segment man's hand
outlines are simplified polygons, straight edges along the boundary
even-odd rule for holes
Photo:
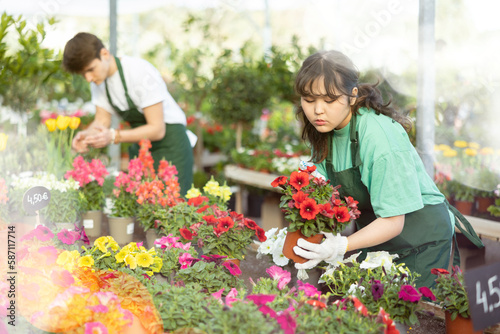
[[[340,234],[334,235],[331,233],[326,233],[322,232],[325,236],[324,241],[320,244],[311,243],[302,238],[298,239],[297,244],[293,249],[296,254],[304,258],[310,260],[304,263],[295,263],[295,269],[310,269],[318,265],[321,261],[334,262],[342,260],[344,255],[347,250],[347,237],[341,236]]]

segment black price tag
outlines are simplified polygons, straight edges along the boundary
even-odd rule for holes
[[[50,198],[50,191],[45,187],[41,186],[33,187],[26,191],[23,198],[23,208],[28,214],[33,215],[39,210],[43,208],[49,204]]]
[[[499,322],[500,322],[500,262],[491,265],[475,268],[471,270],[467,270],[464,274],[465,283],[466,285],[470,311],[473,322],[474,330],[481,330]]]

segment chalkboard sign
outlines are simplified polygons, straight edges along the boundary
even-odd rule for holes
[[[26,191],[23,198],[23,208],[28,214],[33,215],[39,210],[45,207],[49,204],[50,198],[50,191],[46,187],[40,186],[35,186]]]
[[[474,330],[480,330],[500,322],[500,262],[491,265],[478,267],[464,272],[464,276],[469,302],[469,306],[473,324]]]

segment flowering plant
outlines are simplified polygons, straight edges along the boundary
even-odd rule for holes
[[[82,156],[78,156],[73,161],[73,169],[66,172],[65,177],[67,179],[72,179],[77,181],[83,194],[83,204],[82,202],[83,211],[100,210],[102,209],[105,203],[105,197],[103,189],[104,178],[109,174],[101,160],[93,159],[89,162],[85,161]]]
[[[495,203],[494,205],[490,205],[487,209],[493,216],[500,216],[500,185],[499,183],[494,191],[494,193],[497,198],[495,199]]]
[[[336,234],[344,230],[348,223],[359,217],[360,212],[357,208],[358,202],[351,197],[345,197],[345,201],[341,199],[338,191],[338,187],[334,187],[317,172],[315,166],[310,166],[302,165],[298,171],[292,172],[289,178],[285,176],[280,176],[271,183],[273,187],[280,187],[284,191],[281,197],[280,208],[285,213],[285,218],[289,223],[288,232],[293,232],[299,230],[307,237],[324,232],[332,232]]]
[[[461,270],[458,266],[454,266],[451,273],[444,269],[436,268],[432,269],[431,273],[438,276],[435,280],[436,284],[433,290],[437,300],[443,309],[451,314],[451,319],[454,320],[459,315],[465,318],[470,317],[469,307],[469,303],[465,286],[463,274]]]
[[[283,251],[283,247],[287,233],[287,229],[285,228],[278,230],[278,228],[272,228],[265,232],[266,240],[263,242],[255,241],[259,246],[257,250],[257,259],[263,258],[261,257],[265,255],[270,256],[275,264],[282,267],[288,265],[290,260],[284,256]]]
[[[382,251],[368,253],[366,259],[359,264],[356,260],[360,253],[355,254],[342,262],[329,266],[321,278],[329,287],[333,294],[343,298],[353,295],[357,298],[366,306],[368,311],[376,315],[381,307],[395,320],[407,324],[414,324],[418,322],[415,312],[419,300],[424,296],[434,301],[436,299],[430,289],[423,287],[417,290],[414,284],[415,279],[418,275],[410,272],[403,264],[394,264],[392,259],[398,256]]]

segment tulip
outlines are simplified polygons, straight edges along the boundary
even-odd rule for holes
[[[46,125],[49,132],[52,132],[56,130],[56,120],[51,118],[52,119],[47,119],[45,122]]]
[[[66,130],[69,125],[71,118],[68,116],[61,116],[61,115],[57,117],[56,122],[57,128],[61,130]]]
[[[70,129],[75,130],[79,127],[81,121],[79,117],[71,117],[70,120],[69,125]]]
[[[0,152],[5,150],[6,148],[8,137],[8,135],[4,133],[0,133]]]

